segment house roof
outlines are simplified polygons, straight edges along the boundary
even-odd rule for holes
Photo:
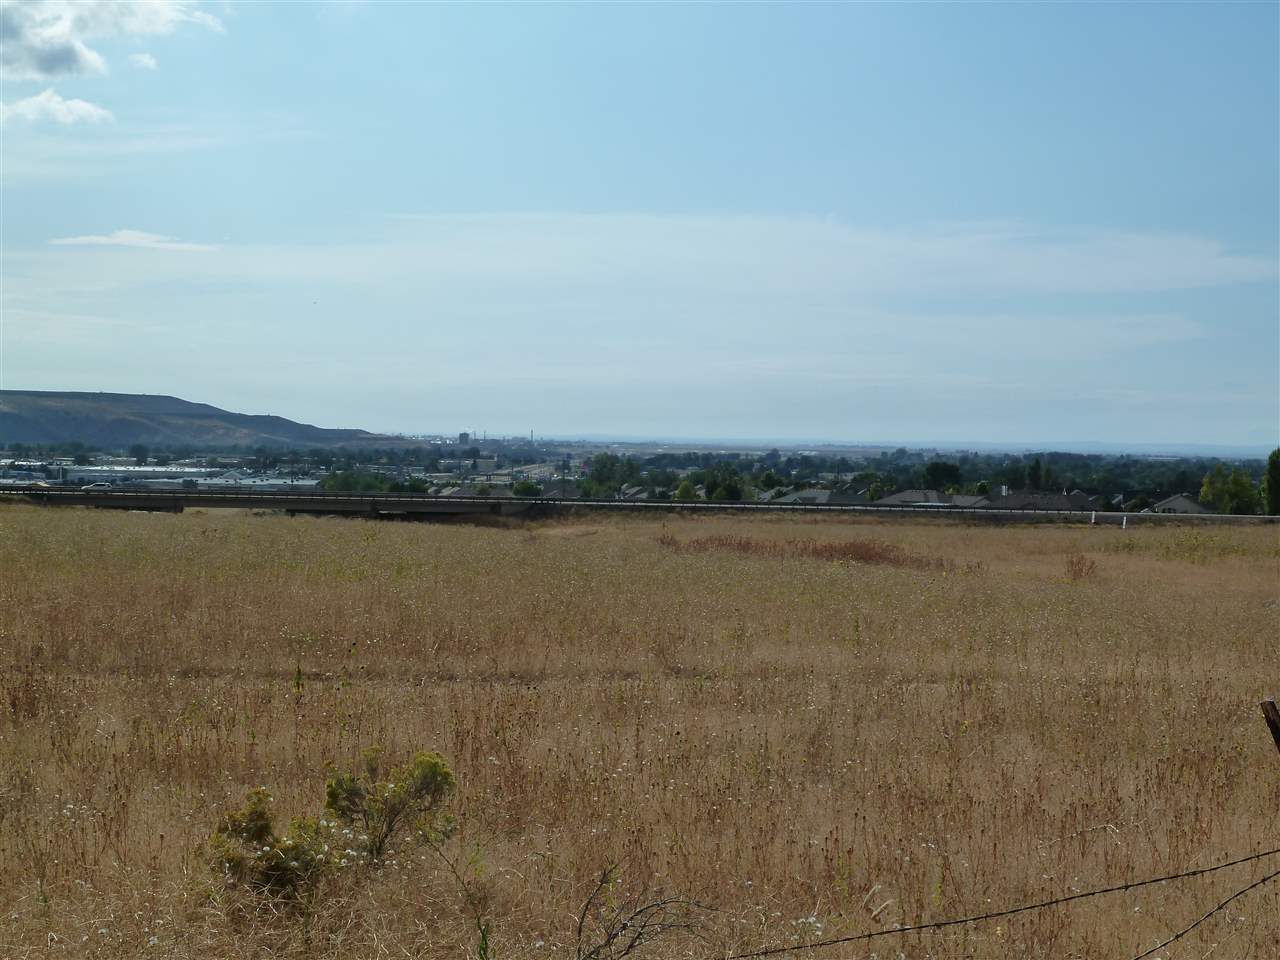
[[[856,505],[869,504],[870,500],[865,494],[852,492],[833,492],[827,502],[834,504],[847,505]]]
[[[908,506],[916,504],[950,504],[951,500],[949,496],[936,490],[910,489],[886,496],[874,501],[874,505],[881,506]]]
[[[1150,508],[1151,512],[1159,513],[1163,512],[1169,513],[1201,514],[1211,512],[1188,494],[1182,493],[1168,497],[1154,504]]]
[[[828,503],[833,492],[822,489],[804,489],[779,497],[773,502],[780,503]]]
[[[1021,510],[1079,511],[1094,509],[1094,505],[1085,498],[1081,499],[1072,494],[1033,492],[1016,492],[1001,496],[992,497],[987,505],[992,509]]]

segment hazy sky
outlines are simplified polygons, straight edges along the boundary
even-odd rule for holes
[[[0,9],[3,186],[0,387],[160,393],[335,426],[407,431],[892,440],[1187,442],[1274,445],[1280,438],[1280,4],[548,5],[6,3]]]

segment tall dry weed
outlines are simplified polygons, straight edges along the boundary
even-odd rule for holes
[[[1255,703],[1273,691],[1280,558],[1272,529],[1222,528],[1211,550],[1188,547],[1177,530],[849,522],[833,518],[637,520],[490,528],[195,514],[160,516],[19,508],[0,510],[0,956],[225,957],[474,956],[480,915],[495,957],[572,957],[583,903],[608,865],[623,863],[610,903],[643,905],[654,891],[711,905],[696,930],[674,930],[648,956],[697,958],[957,915],[1188,867],[1274,843],[1278,760]],[[318,905],[305,928],[264,908],[238,912],[211,893],[201,845],[220,816],[266,785],[281,811],[311,811],[328,762],[352,770],[373,743],[400,757],[431,744],[457,773],[452,869],[430,850],[414,850]],[[887,940],[878,951],[941,958],[1137,954],[1256,876],[1238,871],[932,935]],[[1280,896],[1272,885],[1201,926],[1183,944],[1188,955],[1267,957],[1280,939]],[[1064,583],[1064,556],[1105,554],[1107,575]],[[942,575],[979,561],[982,576]]]

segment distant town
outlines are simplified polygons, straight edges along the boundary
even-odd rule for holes
[[[200,451],[180,444],[158,449],[135,443],[124,449],[93,449],[78,441],[43,444],[11,443],[0,450],[0,485],[108,489],[287,491],[408,493],[444,497],[539,497],[672,501],[705,501],[1003,509],[1245,514],[1276,513],[1269,474],[1280,472],[1280,451],[1267,460],[1042,452],[1032,453],[957,452],[907,448],[759,449],[690,449],[677,445],[491,438],[460,434],[398,439],[397,446],[353,449],[247,449]]]

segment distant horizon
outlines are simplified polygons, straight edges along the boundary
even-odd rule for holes
[[[856,449],[867,448],[934,450],[939,452],[1125,454],[1144,456],[1197,456],[1243,459],[1265,459],[1272,449],[1280,447],[1280,439],[1272,445],[1218,444],[1190,441],[997,440],[851,439],[811,436],[684,436],[676,434],[637,434],[567,431],[540,432],[534,427],[534,443],[573,442],[631,444],[686,445],[703,451],[706,447],[799,449],[804,448]],[[459,427],[455,429],[380,429],[361,424],[331,423],[307,414],[293,415],[271,410],[258,411],[233,408],[222,403],[167,393],[148,393],[135,390],[107,391],[4,387],[0,393],[35,393],[156,397],[166,397],[209,406],[230,413],[248,416],[275,416],[325,429],[358,430],[381,436],[405,438],[431,437],[452,438],[465,431],[473,440],[528,440],[529,431]]]
[[[567,441],[630,443],[730,445],[757,447],[832,449],[906,449],[912,451],[932,450],[941,453],[979,452],[984,453],[1008,452],[1013,453],[1133,454],[1139,456],[1198,456],[1225,458],[1265,459],[1275,446],[1221,445],[1176,442],[1172,443],[1151,442],[1117,443],[1086,441],[998,441],[864,440],[757,438],[707,438],[666,436],[634,437],[586,434],[576,435],[549,434],[536,439],[544,442]]]

